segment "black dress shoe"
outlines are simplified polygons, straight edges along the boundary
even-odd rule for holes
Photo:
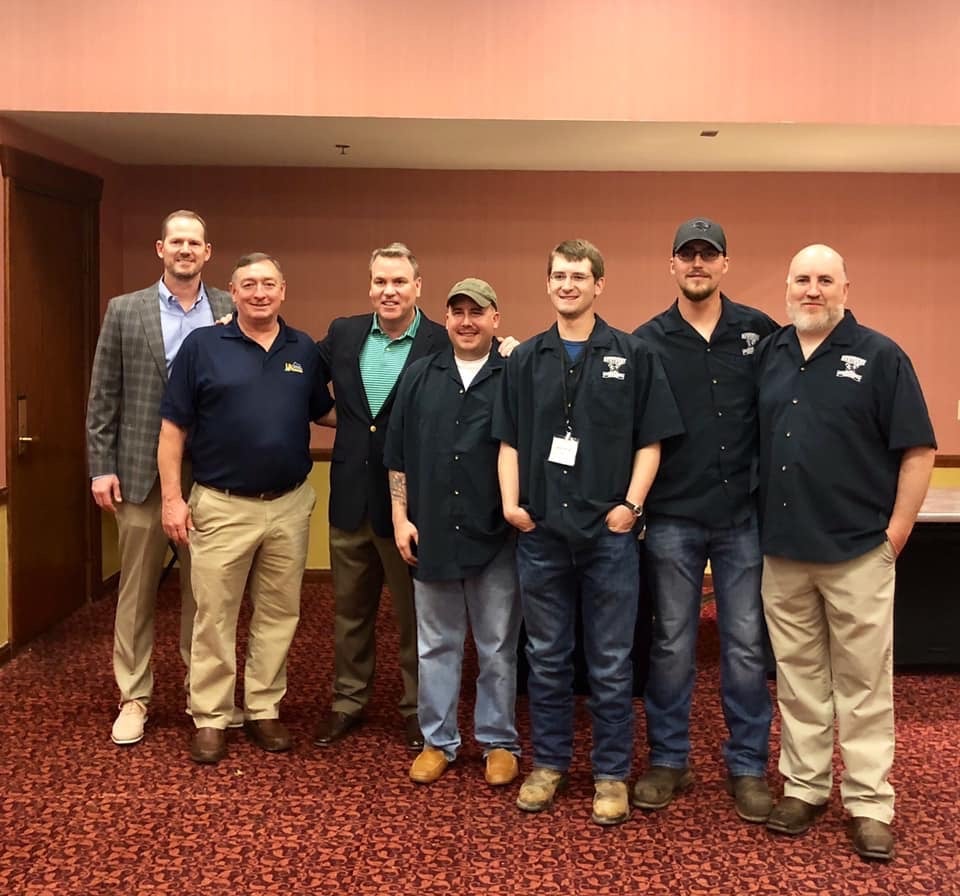
[[[210,727],[202,727],[197,729],[192,740],[190,750],[190,758],[195,762],[205,764],[215,764],[225,757],[227,751],[226,744],[226,736],[223,730]]]
[[[249,738],[259,747],[268,752],[282,752],[290,749],[292,745],[292,739],[288,729],[277,719],[263,719],[259,720],[245,720],[244,728]]]
[[[412,750],[421,750],[424,746],[424,739],[419,724],[417,715],[413,714],[405,718],[404,740],[407,747]]]
[[[342,738],[348,734],[362,723],[364,717],[359,713],[346,714],[341,712],[332,712],[329,716],[322,720],[317,728],[314,740],[315,744],[321,746],[329,745]]]

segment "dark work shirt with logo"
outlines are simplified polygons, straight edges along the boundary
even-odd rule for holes
[[[635,453],[641,448],[682,432],[684,427],[657,355],[636,337],[612,328],[597,316],[593,332],[577,362],[569,362],[556,325],[518,346],[508,359],[494,418],[493,435],[518,451],[521,506],[542,526],[576,546],[588,543],[603,531],[607,511],[624,499],[630,481]],[[565,433],[564,395],[571,406],[569,416],[572,437],[579,439],[576,460],[572,467],[550,461],[552,441]]]
[[[216,488],[254,493],[287,489],[304,480],[311,470],[310,422],[324,415],[334,404],[320,371],[320,352],[315,342],[305,333],[286,326],[281,318],[279,333],[268,351],[242,333],[235,320],[225,326],[199,328],[187,336],[174,362],[160,409],[161,417],[187,429],[195,481]]]
[[[755,509],[758,444],[753,356],[757,344],[779,326],[763,312],[734,302],[721,294],[721,315],[708,342],[682,317],[677,302],[633,332],[656,352],[662,363],[681,414],[685,433],[662,441],[660,468],[646,501],[647,516],[666,515],[690,519],[710,528],[742,524]]]
[[[934,433],[918,380],[908,356],[888,337],[860,325],[848,310],[841,321],[806,361],[803,357],[794,326],[784,327],[761,344],[756,353],[760,439],[761,546],[764,554],[805,562],[832,563],[857,558],[881,544],[894,506],[903,451],[915,447],[936,447]]]

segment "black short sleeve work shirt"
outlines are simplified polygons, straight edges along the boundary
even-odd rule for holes
[[[662,363],[682,417],[685,433],[663,441],[660,468],[646,501],[647,515],[662,514],[690,519],[709,527],[729,526],[744,522],[754,509],[754,496],[757,486],[757,454],[756,393],[752,355],[760,341],[778,328],[776,322],[761,311],[734,302],[721,294],[721,316],[708,342],[681,315],[677,302],[636,330],[635,334],[654,350]]]
[[[497,471],[499,441],[493,438],[491,428],[494,402],[498,393],[504,365],[495,340],[489,358],[465,390],[451,348],[412,363],[401,378],[388,429],[384,457],[386,468],[405,473],[409,519],[417,526],[419,538],[414,576],[423,581],[464,579],[478,574],[497,554],[511,534],[511,528],[503,518]]]
[[[765,341],[757,351],[758,409],[761,438],[761,541],[763,553],[806,562],[829,563],[853,559],[882,544],[897,493],[899,469],[904,449],[937,445],[918,379],[907,355],[889,338],[859,324],[848,310],[842,320],[806,361],[803,357],[794,326],[784,327]]]
[[[612,328],[598,317],[589,340],[578,360],[571,364],[555,326],[517,347],[507,361],[501,392],[494,415],[493,436],[518,450],[521,504],[535,521],[574,544],[590,542],[603,529],[606,513],[626,496],[636,450],[682,432],[684,427],[659,360],[638,338]],[[565,434],[564,378],[572,435],[579,440],[576,461],[572,468],[549,460],[553,438]]]

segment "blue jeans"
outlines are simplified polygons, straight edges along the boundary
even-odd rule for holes
[[[739,526],[708,528],[690,520],[661,516],[647,520],[646,567],[654,614],[653,635],[645,700],[651,765],[681,768],[687,765],[690,748],[689,719],[695,678],[696,652],[705,565],[710,560],[715,595],[721,655],[720,687],[722,706],[729,736],[722,749],[729,775],[764,775],[767,766],[772,708],[766,680],[766,635],[760,591],[762,564],[756,517]]]
[[[605,531],[587,546],[576,548],[539,526],[531,532],[518,535],[517,564],[521,589],[521,602],[528,640],[526,649],[529,666],[528,686],[534,766],[566,772],[570,766],[573,748],[575,616],[579,599],[582,610],[584,650],[591,693],[587,703],[593,722],[592,766],[594,777],[621,781],[628,777],[632,760],[634,717],[632,699],[633,670],[631,654],[637,611],[639,580],[636,536],[632,533],[620,534]]]
[[[469,624],[477,648],[478,670],[474,719],[474,736],[486,753],[495,748],[503,748],[519,756],[520,747],[515,723],[517,648],[520,625],[520,608],[515,559],[514,538],[510,538],[494,559],[477,576],[462,580],[427,581],[414,580],[414,596],[417,619],[419,667],[418,719],[427,745],[443,751],[449,761],[455,758],[461,742],[457,719],[465,636]]]

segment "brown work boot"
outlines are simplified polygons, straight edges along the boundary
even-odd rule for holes
[[[726,783],[726,791],[735,798],[736,812],[743,820],[754,823],[763,823],[767,821],[773,807],[773,803],[768,784],[765,778],[758,776],[743,775],[741,776],[728,776]]]
[[[492,786],[500,786],[508,784],[515,780],[519,772],[518,760],[514,754],[503,748],[497,748],[492,750],[487,754],[485,764],[485,781]]]
[[[784,797],[772,810],[767,820],[766,825],[768,829],[774,832],[793,836],[805,833],[826,809],[826,804],[814,805],[794,797]]]
[[[687,789],[693,784],[694,778],[692,770],[688,767],[680,768],[653,766],[637,780],[633,788],[632,801],[634,806],[647,810],[655,810],[664,808],[669,804],[677,793]]]
[[[556,770],[544,768],[534,768],[524,781],[520,789],[517,801],[517,805],[521,810],[529,812],[540,812],[550,807],[557,792],[565,789],[567,782],[566,774]]]
[[[408,775],[414,782],[422,784],[430,784],[439,779],[450,764],[442,750],[427,746],[418,755],[412,764]]]
[[[875,819],[866,817],[854,817],[851,824],[851,833],[855,850],[860,857],[868,860],[889,861],[894,857],[894,838],[890,825]]]
[[[630,811],[627,785],[625,781],[599,779],[595,780],[595,794],[593,802],[592,822],[604,826],[620,824],[629,818]]]

